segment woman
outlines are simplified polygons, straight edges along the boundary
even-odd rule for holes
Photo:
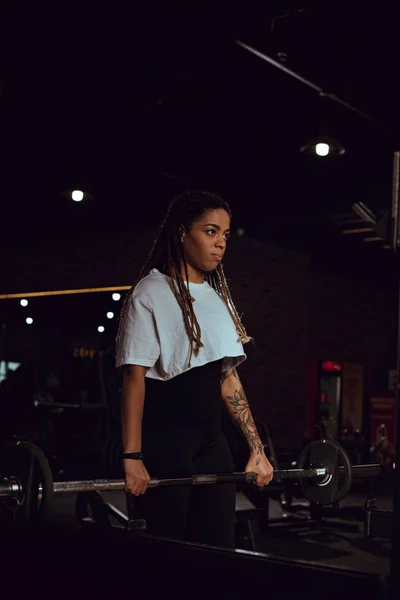
[[[229,448],[221,428],[222,401],[246,438],[250,452],[246,470],[258,473],[257,485],[264,486],[272,480],[273,472],[256,429],[236,368],[246,357],[243,346],[249,339],[234,306],[223,271],[222,262],[229,236],[231,212],[227,203],[211,192],[190,191],[178,196],[170,205],[146,264],[123,304],[117,341],[117,367],[123,367],[122,422],[123,459],[127,491],[137,497],[137,508],[141,516],[147,520],[147,532],[158,536],[232,548],[234,542],[235,484],[226,484],[147,489],[150,477],[185,477],[197,474],[233,472],[234,467]]]

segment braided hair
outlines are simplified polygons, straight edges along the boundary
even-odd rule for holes
[[[215,193],[199,190],[191,190],[182,193],[171,202],[162,223],[158,234],[146,262],[143,267],[138,278],[129,291],[122,306],[117,337],[117,347],[119,342],[127,305],[135,287],[154,268],[166,274],[174,273],[174,277],[170,277],[170,283],[171,289],[182,311],[184,321],[190,344],[189,368],[190,368],[192,355],[197,356],[200,349],[203,345],[201,341],[201,330],[193,306],[193,299],[189,290],[189,276],[181,239],[182,226],[188,231],[192,223],[203,216],[205,212],[211,210],[224,209],[231,218],[231,211],[229,205]],[[224,302],[231,316],[239,336],[238,342],[246,343],[251,340],[248,336],[234,305],[221,263],[219,263],[216,269],[203,275],[205,280],[214,289]],[[183,265],[187,282],[183,279],[181,269]]]

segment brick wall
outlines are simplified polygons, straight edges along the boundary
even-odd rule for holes
[[[310,348],[313,356],[329,360],[355,362],[364,365],[365,385],[366,393],[378,387],[388,370],[395,367],[397,336],[397,290],[375,285],[372,277],[369,284],[362,284],[319,271],[314,271],[312,279],[310,302]]]
[[[37,242],[34,246],[21,244],[11,249],[6,250],[8,260],[3,262],[0,283],[0,293],[52,290],[128,285],[134,280],[148,252],[154,232],[140,232],[132,229],[132,231],[106,232],[93,231],[80,237],[65,239],[49,242]]]
[[[225,263],[225,268],[235,303],[249,333],[256,341],[245,346],[249,358],[239,369],[255,417],[267,421],[271,426],[277,447],[299,449],[310,422],[306,385],[306,367],[309,358],[356,361],[366,366],[367,382],[370,386],[377,372],[392,367],[396,342],[396,295],[371,284],[361,285],[314,268],[308,257],[245,237],[231,239]],[[132,230],[105,234],[100,232],[71,241],[48,244],[38,243],[36,248],[19,246],[9,252],[10,260],[3,265],[0,292],[11,292],[121,285],[129,285],[134,281],[154,238],[154,232],[140,232]]]
[[[232,295],[249,333],[254,337],[254,345],[250,343],[245,346],[249,358],[239,369],[255,417],[269,423],[277,446],[300,447],[308,415],[305,399],[305,379],[308,337],[308,301],[310,281],[310,259],[294,253],[244,237],[233,240],[227,256],[225,270],[231,281]]]

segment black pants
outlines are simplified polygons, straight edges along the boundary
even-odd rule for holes
[[[157,387],[163,391],[162,399],[163,405],[155,414],[163,414],[164,418],[160,424],[149,418],[144,418],[143,441],[144,463],[151,477],[187,477],[192,475],[213,473],[220,474],[231,473],[234,469],[231,452],[221,427],[221,411],[222,405],[220,387],[221,361],[217,361],[191,371]],[[150,488],[134,501],[138,516],[146,519],[148,533],[158,536],[229,548],[234,548],[235,501],[236,493],[236,484],[209,484],[209,485]],[[147,406],[147,411],[156,409],[159,399],[155,402],[153,396]]]

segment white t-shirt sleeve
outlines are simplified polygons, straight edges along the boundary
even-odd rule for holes
[[[160,356],[160,346],[155,319],[152,311],[145,306],[136,298],[131,298],[126,307],[125,313],[116,354],[116,366],[117,368],[127,364],[133,364],[151,368],[154,366]]]

